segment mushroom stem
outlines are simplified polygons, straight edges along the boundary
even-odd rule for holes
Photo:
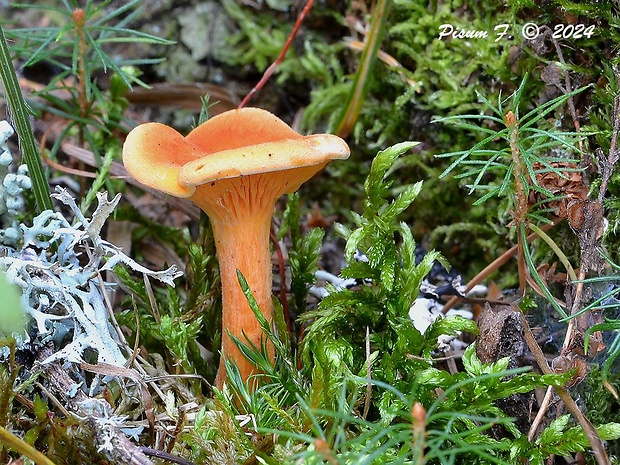
[[[222,291],[222,342],[220,362],[216,379],[216,386],[221,389],[226,378],[225,361],[231,359],[236,361],[242,380],[247,381],[252,374],[258,374],[257,368],[242,355],[230,336],[234,336],[244,343],[250,343],[260,348],[265,341],[270,359],[274,361],[274,349],[272,344],[268,342],[242,290],[237,278],[237,269],[243,274],[263,315],[268,322],[272,323],[272,268],[269,235],[275,203],[279,195],[273,195],[272,189],[282,189],[279,182],[265,183],[262,175],[245,176],[241,183],[225,179],[211,185],[199,186],[193,198],[194,202],[204,210],[211,220],[220,272]]]
[[[272,302],[271,298],[272,280],[271,254],[269,247],[269,234],[273,208],[267,213],[259,211],[255,218],[237,218],[232,221],[213,221],[212,225],[220,271],[222,287],[222,326],[223,330],[221,356],[216,379],[216,386],[221,389],[226,377],[225,360],[231,359],[236,361],[242,380],[247,381],[252,374],[257,374],[257,369],[248,359],[243,356],[229,335],[234,336],[245,343],[249,342],[260,348],[265,338],[264,334],[239,284],[237,277],[237,269],[243,274],[263,315],[270,324],[272,320]],[[267,347],[271,360],[274,355],[273,347],[270,342]]]

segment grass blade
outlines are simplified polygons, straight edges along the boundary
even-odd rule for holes
[[[335,133],[343,137],[349,134],[354,126],[364,101],[370,74],[379,49],[385,28],[385,25],[391,4],[391,0],[379,0],[377,3],[373,12],[370,30],[367,36],[365,45],[360,62],[359,68],[356,74],[352,90],[349,95],[345,109],[336,127]]]
[[[2,26],[0,24],[0,75],[5,91],[8,109],[17,133],[24,160],[28,168],[37,207],[39,212],[49,209],[53,209],[48,182],[45,176],[40,156],[30,123],[27,107],[21,91],[11,59],[10,54]]]

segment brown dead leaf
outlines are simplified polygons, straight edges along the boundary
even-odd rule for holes
[[[537,185],[548,191],[555,197],[559,198],[545,204],[547,207],[552,209],[555,215],[562,219],[567,217],[567,206],[569,202],[576,200],[585,200],[588,193],[588,188],[584,185],[581,173],[580,171],[573,171],[578,169],[577,165],[571,162],[554,162],[549,164],[560,173],[549,171],[547,167],[541,163],[533,163]],[[547,197],[543,194],[539,192],[535,192],[530,200],[530,204],[547,201]]]
[[[310,213],[306,217],[306,225],[308,228],[312,228],[316,227],[321,228],[327,228],[331,226],[336,219],[336,215],[331,215],[326,217],[323,215],[317,202],[315,202]]]

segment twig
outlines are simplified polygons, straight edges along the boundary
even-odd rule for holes
[[[620,92],[614,100],[612,137],[608,156],[606,158],[602,152],[603,151],[599,151],[599,164],[601,172],[601,184],[598,196],[598,203],[602,204],[607,188],[607,184],[620,157],[620,151],[617,147],[618,134],[620,131]],[[582,331],[585,326],[589,325],[586,314],[570,319],[560,354],[565,354],[572,350],[578,330]],[[580,235],[581,256],[582,265],[576,285],[571,307],[571,315],[576,315],[580,310],[584,292],[584,281],[588,267],[584,266],[587,260],[584,256],[584,247]],[[620,72],[614,68],[615,79],[620,83]]]
[[[57,392],[70,409],[76,412],[94,432],[96,442],[103,455],[114,463],[121,465],[155,465],[140,451],[139,447],[130,442],[110,416],[111,407],[105,400],[89,398],[83,391],[78,389],[73,398],[69,395],[76,383],[69,375],[67,371],[60,362],[55,361],[42,366],[42,370],[45,374],[53,392]],[[52,349],[46,348],[38,356],[39,361],[47,359],[52,353]],[[117,370],[129,370],[113,367]]]
[[[136,324],[135,339],[134,346],[129,359],[126,365],[127,368],[133,368],[137,358],[140,351],[140,342],[141,326],[138,308],[137,309],[136,303],[135,296],[131,295],[132,306],[135,318]]]
[[[580,270],[579,279],[576,286],[575,293],[572,304],[571,309],[571,315],[576,314],[579,310],[581,306],[581,302],[583,294],[584,286],[583,280],[586,278],[585,272]],[[574,334],[578,321],[579,317],[570,319],[561,352],[563,354],[568,351],[574,336]],[[581,318],[585,317],[581,314]]]
[[[142,405],[144,412],[149,424],[151,431],[155,431],[155,424],[154,405],[151,394],[148,390],[146,382],[143,377],[135,369],[120,367],[101,362],[95,365],[84,362],[80,363],[80,367],[84,370],[92,373],[123,378],[128,378],[136,384],[140,388]]]
[[[167,452],[156,449],[151,448],[142,446],[140,448],[143,453],[150,456],[161,459],[167,462],[171,462],[176,463],[182,465],[195,465],[194,463],[176,455],[171,454]]]
[[[519,230],[527,221],[526,217],[528,212],[529,204],[526,187],[524,181],[526,178],[523,162],[523,158],[518,144],[519,138],[519,122],[513,112],[509,111],[505,117],[505,123],[510,132],[510,150],[514,168],[513,172],[516,204],[514,209],[513,218],[513,222]],[[521,233],[517,237],[517,257],[520,294],[522,298],[526,292],[527,268],[525,258],[524,244]]]
[[[300,13],[296,21],[294,26],[277,58],[267,69],[259,81],[244,98],[238,106],[239,109],[244,107],[258,91],[260,91],[269,79],[276,69],[282,62],[301,26],[305,17],[311,9],[314,0],[308,0],[305,6]]]
[[[584,415],[579,408],[566,389],[562,386],[553,386],[567,408],[579,423],[582,427],[591,446],[595,459],[599,465],[610,465],[610,461],[602,442],[595,428]],[[545,356],[537,342],[533,333],[525,316],[518,305],[512,305],[513,309],[519,313],[524,331],[525,340],[537,363],[541,371],[545,374],[553,374],[554,372],[549,365]]]
[[[560,45],[552,33],[551,29],[547,26],[540,27],[554,45],[559,60],[563,67],[564,82],[565,82],[564,88],[559,87],[556,82],[556,86],[563,92],[568,93],[572,92],[572,86],[569,73],[566,67],[566,65]],[[567,99],[568,108],[574,123],[575,132],[580,133],[580,125],[573,99],[572,96]],[[581,139],[578,141],[580,150],[583,153],[583,143]]]
[[[120,326],[117,321],[113,306],[110,300],[110,297],[106,289],[104,280],[99,271],[97,271],[97,279],[104,301],[108,314],[111,323],[118,337],[121,344],[125,349],[128,353],[132,353],[132,350],[128,343]]]
[[[80,8],[76,8],[72,14],[76,36],[78,41],[77,54],[77,72],[78,81],[77,85],[78,95],[79,114],[82,121],[86,120],[88,116],[89,106],[89,102],[86,63],[86,57],[88,50],[88,44],[86,36],[86,16],[84,10]],[[86,125],[82,122],[78,124],[78,142],[80,146],[84,145],[85,139]],[[80,189],[80,197],[84,198],[86,189],[85,177],[79,177]],[[83,172],[85,167],[84,162],[80,161],[78,164],[78,170]]]
[[[613,120],[613,129],[609,153],[607,158],[603,157],[600,163],[602,170],[601,181],[601,185],[599,190],[598,199],[601,204],[606,193],[608,182],[613,172],[614,167],[620,157],[620,149],[617,148],[618,133],[620,132],[620,92],[614,99]],[[619,86],[620,84],[620,70],[614,68],[614,73]]]
[[[483,281],[494,272],[510,260],[518,250],[516,245],[506,251],[483,269],[466,284],[465,293],[471,290],[478,284]],[[442,313],[445,314],[459,302],[460,298],[459,296],[452,297],[443,307]],[[546,231],[552,228],[557,223],[553,223],[542,226],[541,230]],[[529,243],[539,236],[533,233],[527,237],[527,242]]]
[[[553,387],[549,386],[546,391],[544,397],[537,414],[535,418],[530,427],[528,434],[528,441],[533,442],[537,431],[550,405],[552,397]]]
[[[171,435],[171,438],[166,448],[166,451],[171,454],[177,439],[182,432],[187,418],[186,410],[180,406],[177,409],[178,414],[178,418],[176,423],[175,428]]]
[[[66,417],[71,417],[70,413],[67,409],[60,401],[55,394],[48,389],[44,385],[37,381],[33,384],[38,388],[39,388],[44,395],[47,396],[48,400],[58,408],[61,413]]]
[[[80,117],[84,120],[88,115],[89,100],[88,97],[88,81],[86,67],[86,57],[88,50],[88,46],[85,28],[86,26],[86,16],[84,10],[80,8],[76,8],[71,15],[74,22],[75,31],[78,39],[77,57],[78,97],[78,102],[80,113]],[[84,144],[84,123],[78,125],[78,138],[80,146]]]

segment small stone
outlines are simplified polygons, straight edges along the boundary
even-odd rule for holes
[[[232,33],[233,29],[230,19],[222,6],[214,2],[206,2],[198,5],[188,10],[178,18],[179,23],[181,27],[181,42],[191,50],[192,58],[197,61],[210,57],[215,60],[220,61],[225,61],[230,50],[228,39]]]

